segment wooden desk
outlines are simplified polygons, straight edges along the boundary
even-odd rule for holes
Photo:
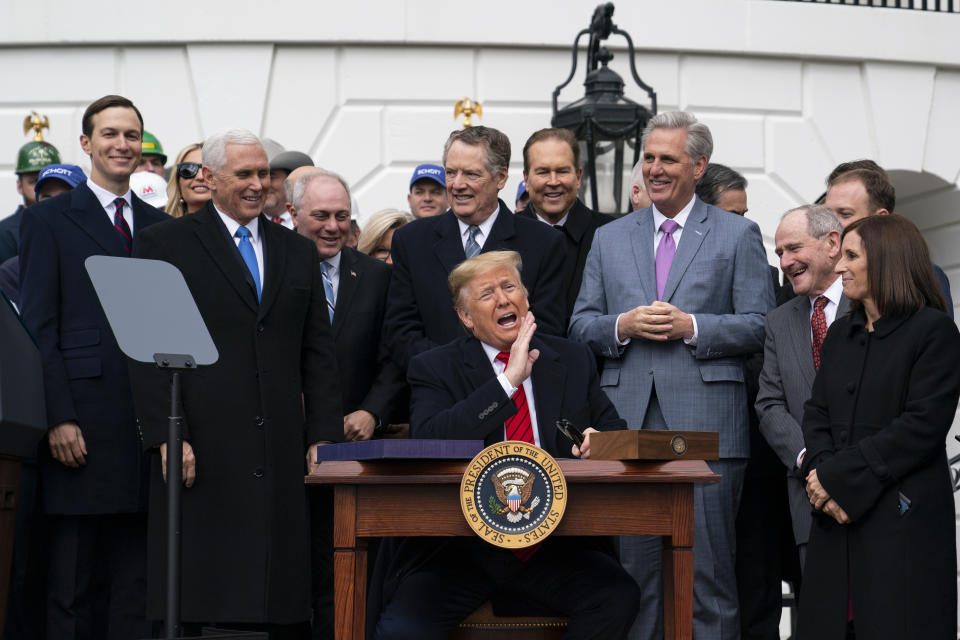
[[[473,536],[464,519],[458,499],[460,480],[467,461],[415,461],[377,462],[325,462],[305,479],[306,485],[334,485],[334,528],[335,612],[336,640],[364,640],[367,562],[366,538],[397,536]],[[692,636],[694,508],[693,483],[712,483],[721,480],[703,461],[638,462],[559,460],[568,484],[568,502],[563,519],[553,535],[664,535],[663,571],[665,639],[689,640]],[[419,506],[415,511],[398,507],[413,502]]]

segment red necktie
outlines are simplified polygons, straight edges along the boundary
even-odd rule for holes
[[[526,397],[522,382],[518,387],[512,398],[518,409],[517,413],[512,416],[505,421],[506,440],[514,440],[534,444],[532,426]],[[539,543],[530,547],[512,550],[514,554],[521,562],[525,562],[536,553],[539,548]],[[510,354],[506,352],[500,352],[495,358],[506,366],[509,362]]]
[[[825,315],[824,308],[829,301],[825,296],[819,296],[814,303],[814,310],[811,317],[812,339],[812,353],[815,369],[819,370],[821,363],[821,351],[823,342],[828,329]]]
[[[123,215],[123,209],[127,202],[122,198],[118,197],[114,201],[116,208],[113,223],[115,227],[121,234],[123,239],[124,247],[128,255],[131,255],[132,241],[132,233]]]
[[[518,409],[517,413],[512,416],[505,421],[505,426],[506,440],[514,440],[535,444],[527,401],[522,383],[521,383],[512,397]],[[506,366],[509,362],[510,354],[506,352],[500,352],[495,358]]]
[[[284,219],[280,216],[274,216],[270,219],[275,223],[282,224],[283,220]]]

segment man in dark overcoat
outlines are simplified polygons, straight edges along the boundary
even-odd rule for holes
[[[20,227],[20,289],[24,321],[36,338],[42,356],[48,427],[47,437],[38,450],[42,511],[48,518],[49,564],[46,635],[50,638],[137,638],[147,632],[144,614],[145,475],[126,362],[120,350],[83,263],[93,254],[127,258],[136,247],[132,235],[168,217],[134,196],[128,181],[140,158],[143,123],[139,110],[126,97],[110,95],[94,101],[84,112],[80,143],[92,161],[90,179],[73,190],[26,208]],[[106,604],[106,619],[93,610]]]
[[[139,238],[139,257],[165,260],[181,270],[218,349],[219,361],[183,377],[183,456],[182,617],[185,622],[217,622],[245,628],[268,628],[275,637],[285,637],[310,618],[310,587],[307,509],[303,482],[305,449],[313,458],[318,441],[342,441],[343,431],[339,384],[317,251],[312,242],[260,215],[270,176],[267,157],[256,135],[235,129],[212,137],[204,144],[203,170],[213,196],[201,211],[160,226]],[[137,406],[144,426],[145,446],[158,449],[152,468],[148,612],[159,619],[164,610],[166,500],[160,465],[165,457],[168,380],[154,368],[138,366],[135,387]]]

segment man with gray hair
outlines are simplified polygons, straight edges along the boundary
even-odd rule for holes
[[[564,238],[559,232],[534,220],[514,216],[497,194],[506,184],[511,153],[510,141],[501,131],[484,126],[474,126],[451,133],[444,147],[443,160],[451,209],[444,214],[419,219],[396,230],[392,243],[393,272],[388,302],[386,328],[394,360],[404,371],[412,357],[433,347],[449,342],[464,334],[457,316],[448,303],[447,277],[456,265],[483,252],[506,249],[518,251],[523,259],[522,277],[542,332],[564,336],[563,262],[566,251]]]
[[[642,172],[643,163],[641,159],[634,167],[631,176],[631,194],[630,198],[633,206],[633,210],[638,210],[650,206],[650,199],[645,190]]]
[[[811,510],[800,468],[805,450],[801,425],[805,401],[809,399],[814,378],[820,364],[820,350],[826,331],[835,318],[848,310],[849,302],[843,294],[841,277],[833,270],[840,256],[841,224],[828,208],[818,205],[805,205],[784,213],[775,235],[776,252],[780,258],[781,269],[792,285],[797,296],[767,314],[763,367],[761,373],[756,407],[760,422],[760,431],[786,467],[790,507],[795,540],[799,548],[802,569],[811,522]]]
[[[719,431],[719,460],[707,464],[722,477],[720,483],[695,486],[694,607],[694,637],[722,640],[740,638],[734,565],[735,549],[734,526],[749,448],[748,418],[743,368],[744,358],[763,349],[763,316],[773,305],[773,293],[760,232],[756,223],[703,203],[695,195],[696,181],[702,176],[714,146],[709,129],[687,112],[667,112],[653,117],[643,135],[642,174],[652,205],[599,228],[589,255],[570,327],[570,337],[589,344],[602,360],[601,385],[631,428]],[[657,637],[662,633],[661,540],[648,537],[623,537],[620,544],[621,559],[644,591],[644,601],[630,638]]]
[[[226,623],[233,628],[266,630],[278,638],[298,637],[310,616],[309,540],[304,475],[304,443],[308,443],[308,462],[315,464],[316,444],[343,440],[340,386],[318,253],[314,244],[261,214],[269,182],[268,158],[258,138],[248,131],[233,130],[212,136],[203,146],[203,173],[213,197],[197,213],[146,229],[138,238],[137,257],[165,260],[181,270],[220,354],[218,362],[182,379],[183,437],[182,604],[186,635],[198,635],[202,623]],[[148,612],[159,619],[165,610],[165,494],[163,477],[169,401],[165,374],[155,367],[142,366],[133,370],[134,391],[145,447],[155,451],[151,476],[150,545],[148,568]]]
[[[343,419],[343,438],[347,441],[366,440],[398,431],[389,422],[398,408],[406,386],[405,376],[391,361],[382,333],[391,269],[386,264],[350,248],[346,243],[352,235],[350,190],[345,180],[337,174],[319,167],[301,173],[293,185],[292,199],[298,233],[314,242],[320,257],[339,374]],[[314,638],[324,638],[333,636],[333,582],[332,493],[327,490],[312,490],[310,494]]]

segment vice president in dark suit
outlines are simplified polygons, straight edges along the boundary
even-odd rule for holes
[[[555,456],[589,456],[589,434],[596,429],[621,429],[625,425],[599,387],[594,358],[587,348],[560,338],[538,334],[520,275],[521,259],[516,252],[490,252],[462,263],[449,275],[450,288],[459,319],[472,335],[418,355],[411,363],[408,377],[412,387],[411,436],[420,438],[481,439],[488,444],[506,439],[535,443]],[[376,627],[376,638],[446,639],[458,623],[492,595],[508,590],[571,617],[565,638],[623,638],[635,615],[640,590],[615,559],[587,541],[574,538],[549,538],[525,562],[508,550],[496,548],[476,538],[453,541],[407,540],[388,575],[383,596],[385,604]],[[562,416],[587,429],[582,450],[576,447],[553,426]]]
[[[42,356],[49,432],[38,450],[42,512],[49,516],[49,570],[46,633],[49,638],[136,638],[146,633],[144,612],[145,476],[126,360],[118,346],[84,266],[85,259],[93,254],[127,258],[136,247],[133,234],[168,217],[140,200],[129,189],[129,177],[139,162],[143,124],[139,111],[127,98],[107,95],[91,104],[83,115],[80,143],[93,165],[89,180],[75,189],[26,209],[21,223],[20,276],[23,317],[36,338]],[[93,615],[97,583],[108,588],[106,619]]]
[[[140,236],[138,256],[168,261],[182,272],[219,352],[218,363],[182,377],[185,492],[182,497],[182,619],[189,623],[228,623],[234,627],[270,630],[272,638],[295,637],[311,615],[307,508],[303,482],[305,450],[315,457],[314,443],[343,440],[340,390],[318,255],[313,243],[260,214],[270,177],[267,157],[256,135],[237,129],[210,137],[203,147],[203,175],[213,195],[201,211],[155,227]],[[164,612],[166,499],[160,464],[164,456],[168,390],[165,377],[155,367],[136,368],[135,387],[146,447],[156,450],[151,471],[150,550],[148,612],[156,619]]]
[[[554,230],[526,218],[515,217],[497,195],[506,183],[511,152],[509,139],[498,130],[482,126],[476,126],[452,132],[445,145],[443,157],[451,209],[441,215],[421,219],[396,230],[392,244],[393,272],[387,310],[386,329],[395,362],[405,371],[413,356],[435,346],[445,344],[463,335],[463,329],[448,301],[447,276],[457,264],[482,252],[498,250],[516,250],[523,258],[522,278],[541,331],[555,335],[565,335],[563,304],[563,263],[566,250],[562,236]]]

